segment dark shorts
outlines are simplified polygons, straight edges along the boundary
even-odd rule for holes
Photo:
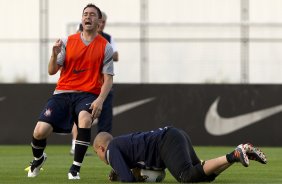
[[[106,99],[103,104],[103,108],[101,113],[98,119],[97,131],[98,133],[104,131],[102,132],[107,132],[111,133],[112,129],[113,111],[113,105],[112,107],[113,99],[113,91],[111,90],[108,95]]]
[[[205,175],[202,168],[200,160],[196,154],[189,137],[184,131],[176,128],[169,128],[165,134],[162,140],[162,144],[160,146],[160,155],[167,168],[174,177],[180,182],[193,182],[204,181]]]
[[[48,101],[40,115],[38,119],[40,121],[46,122],[52,125],[53,129],[53,132],[60,133],[70,133],[72,129],[74,121],[76,124],[78,121],[78,116],[80,112],[84,110],[90,113],[92,112],[89,108],[91,104],[98,96],[90,93],[86,93],[65,93],[53,95]],[[112,109],[109,105],[109,101],[110,100],[106,99],[103,105],[103,107],[100,118],[101,120],[107,123],[99,122],[98,127],[100,123],[104,126],[106,126],[101,129],[111,129],[111,121],[106,117],[109,112],[110,114],[109,108]]]

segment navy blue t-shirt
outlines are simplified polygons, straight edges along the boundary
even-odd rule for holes
[[[106,155],[105,155],[108,162],[115,171],[119,176],[121,181],[125,182],[129,182],[136,181],[130,169],[138,167],[139,168],[144,168],[148,169],[161,170],[165,169],[165,165],[161,159],[159,153],[159,146],[161,142],[163,136],[168,128],[169,127],[161,128],[153,131],[143,132],[138,132],[116,137],[111,141],[107,148]]]

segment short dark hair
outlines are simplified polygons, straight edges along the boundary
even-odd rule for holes
[[[79,25],[78,31],[82,32],[83,30],[83,26],[81,22]]]
[[[102,14],[100,9],[95,5],[91,3],[88,4],[84,7],[83,12],[84,14],[84,10],[89,7],[95,8],[97,10],[98,14],[98,18],[101,19],[102,18]]]

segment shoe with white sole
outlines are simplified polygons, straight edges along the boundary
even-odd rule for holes
[[[79,172],[73,171],[70,170],[68,174],[68,179],[71,180],[79,180],[80,179]]]
[[[35,177],[39,175],[40,170],[47,158],[47,154],[45,153],[43,153],[43,154],[39,160],[35,160],[35,158],[31,163],[28,173],[28,177]]]
[[[253,146],[252,144],[248,143],[246,144],[244,144],[245,149],[246,147],[246,152],[248,157],[250,160],[254,160],[259,162],[263,164],[266,164],[267,162],[266,156],[265,155],[260,149]]]
[[[248,167],[249,165],[249,159],[246,152],[246,146],[245,148],[244,144],[242,144],[238,145],[235,149],[234,154],[235,159],[236,157],[237,162],[240,162],[243,166]]]

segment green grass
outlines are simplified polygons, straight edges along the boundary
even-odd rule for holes
[[[81,184],[92,183],[110,183],[107,176],[109,172],[110,168],[101,161],[94,155],[85,157],[82,169],[80,174],[82,179],[78,181],[69,181],[67,178],[67,173],[73,158],[69,154],[70,145],[62,146],[49,145],[45,151],[47,153],[48,157],[43,170],[37,178],[26,178],[27,172],[23,169],[27,167],[32,158],[30,146],[8,146],[0,145],[0,183],[7,184],[11,183],[22,184],[36,184],[77,183]],[[214,183],[248,183],[252,184],[265,183],[269,184],[273,183],[282,184],[282,148],[267,148],[262,148],[266,154],[268,159],[268,164],[264,165],[252,161],[247,169],[239,164],[235,164],[228,169],[219,176]],[[197,153],[200,158],[204,160],[222,155],[229,152],[234,148],[228,147],[195,147]],[[166,183],[177,183],[175,179],[168,172],[164,181]],[[90,154],[93,148],[89,148]]]

